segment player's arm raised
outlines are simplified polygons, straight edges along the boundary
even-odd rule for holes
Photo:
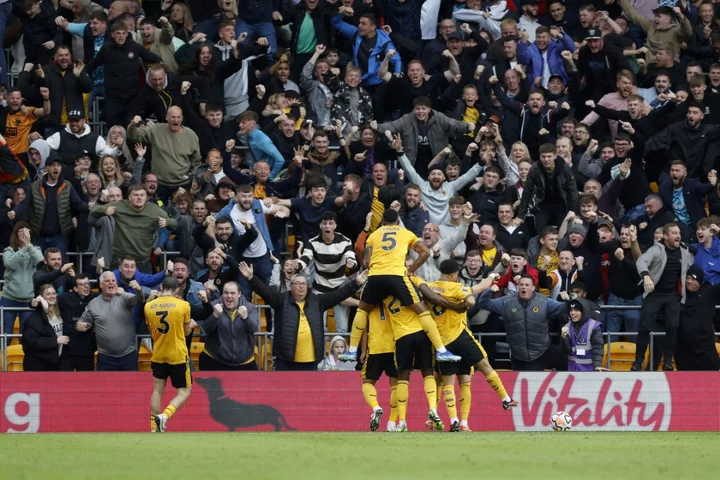
[[[408,273],[412,275],[430,258],[431,254],[429,249],[423,242],[418,240],[413,247],[413,249],[418,255],[413,264],[408,270]]]
[[[422,284],[419,288],[420,292],[425,300],[430,303],[441,306],[454,311],[461,313],[467,311],[468,307],[464,304],[460,304],[452,303],[442,296],[433,291],[427,284]]]

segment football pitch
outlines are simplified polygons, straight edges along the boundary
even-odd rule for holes
[[[261,479],[364,479],[485,478],[502,480],[521,479],[658,479],[711,478],[717,475],[717,452],[720,445],[720,435],[716,433],[615,433],[609,432],[479,433],[173,433],[161,434],[74,434],[0,435],[0,464],[8,479],[217,479],[238,478]]]

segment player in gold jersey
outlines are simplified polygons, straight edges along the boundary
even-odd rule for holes
[[[153,349],[151,364],[154,380],[151,402],[151,431],[164,432],[167,422],[190,397],[192,380],[190,373],[190,360],[185,337],[190,334],[196,325],[195,321],[190,318],[190,305],[186,301],[176,298],[179,288],[179,282],[173,277],[168,276],[163,280],[159,297],[147,303],[144,308],[145,319],[153,341]],[[171,379],[172,386],[177,389],[176,395],[161,413],[162,400],[168,377]]]
[[[382,226],[369,236],[366,243],[364,263],[369,267],[368,279],[362,290],[360,301],[353,324],[349,351],[338,358],[343,361],[357,361],[357,347],[367,323],[368,313],[373,307],[389,296],[396,298],[403,307],[407,307],[417,314],[422,325],[437,351],[436,358],[438,362],[457,362],[461,358],[448,352],[442,342],[432,319],[416,288],[409,278],[430,256],[430,251],[412,232],[400,226],[398,212],[389,208],[384,214]],[[418,253],[418,257],[410,268],[405,267],[405,259],[409,250],[413,250]]]
[[[451,310],[439,305],[432,305],[430,309],[435,320],[443,340],[449,350],[462,356],[462,360],[457,363],[439,365],[443,383],[443,396],[451,422],[451,431],[470,431],[467,421],[470,409],[470,384],[473,367],[483,373],[487,382],[500,397],[505,410],[515,407],[519,404],[508,395],[501,380],[490,364],[483,348],[472,335],[467,326],[467,314]],[[466,287],[457,282],[460,266],[455,260],[447,259],[440,264],[441,276],[439,280],[429,285],[434,292],[452,303],[464,303],[469,307],[475,304],[475,296],[491,287],[497,276],[493,274],[472,288]],[[458,422],[454,388],[456,375],[458,376],[461,392],[461,418]]]

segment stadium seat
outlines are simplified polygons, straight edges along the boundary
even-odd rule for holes
[[[20,321],[19,317],[16,316],[13,327],[13,335],[19,335],[20,333]],[[9,345],[19,345],[21,340],[17,337],[10,339]]]
[[[152,353],[142,344],[139,349],[138,360],[138,371],[151,371],[151,361]]]
[[[602,365],[612,371],[628,371],[630,370],[635,359],[636,349],[636,344],[629,342],[612,342],[610,345],[610,358],[611,364],[608,366],[608,344],[605,344],[604,349],[604,355]]]
[[[334,315],[334,308],[331,308],[331,309],[327,311],[327,321],[326,332],[335,332],[337,331],[336,326]]]
[[[190,354],[191,360],[196,370],[199,370],[199,357],[204,349],[204,343],[200,342],[192,342],[190,348]]]
[[[16,372],[23,371],[23,362],[24,354],[23,350],[22,345],[11,345],[7,347],[7,372]]]

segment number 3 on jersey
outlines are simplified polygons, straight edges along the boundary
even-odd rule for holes
[[[166,319],[169,313],[168,311],[156,311],[155,314],[159,319],[159,323],[161,324],[157,329],[158,332],[162,334],[166,334],[170,331],[170,326]]]
[[[397,231],[384,232],[382,239],[382,244],[381,248],[385,251],[390,251],[396,247],[397,243],[395,238]]]

